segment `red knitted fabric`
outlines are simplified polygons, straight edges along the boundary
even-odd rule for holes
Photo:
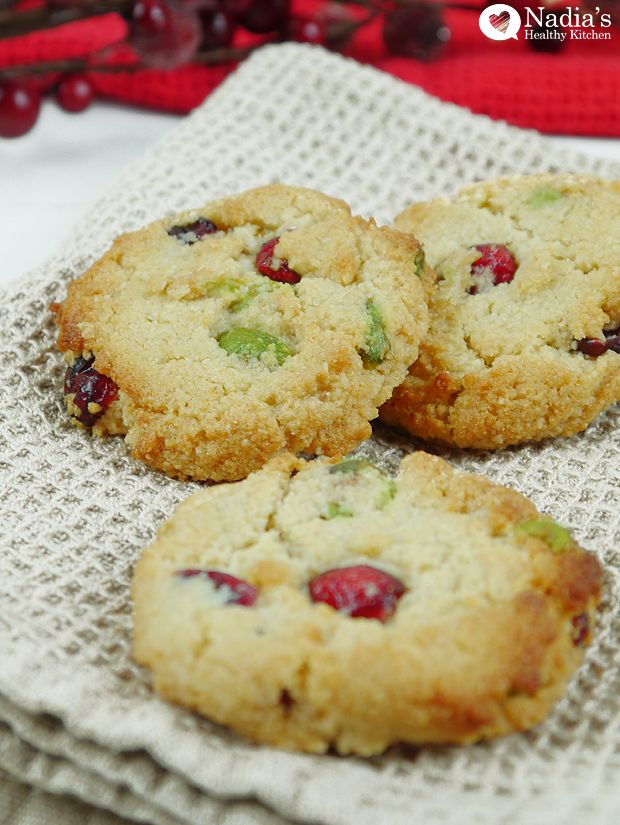
[[[382,43],[379,21],[360,30],[348,54],[418,86],[442,99],[521,127],[534,128],[544,133],[620,137],[620,29],[611,27],[609,40],[569,40],[560,54],[544,54],[533,51],[520,32],[519,39],[500,42],[490,41],[480,31],[475,11],[447,10],[446,21],[453,34],[444,53],[439,59],[426,63],[388,55]],[[186,113],[199,104],[233,68],[233,64],[208,67],[192,65],[173,70],[90,74],[99,96],[130,104],[178,113]],[[0,67],[87,55],[123,40],[127,25],[114,13],[0,42]],[[303,12],[313,0],[297,0],[296,9]]]

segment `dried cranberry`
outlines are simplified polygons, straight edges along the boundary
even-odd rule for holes
[[[281,692],[279,702],[283,707],[285,711],[289,711],[294,704],[295,704],[295,700],[292,696],[290,692],[285,688]]]
[[[606,346],[608,351],[612,351],[616,353],[620,354],[620,335],[618,330],[614,330],[604,334],[606,335]]]
[[[87,360],[81,357],[77,358],[72,366],[68,367],[65,377],[64,389],[65,395],[73,394],[73,403],[74,409],[78,410],[78,414],[73,413],[74,418],[89,427],[107,410],[110,404],[117,396],[118,388],[112,380],[96,371],[93,366],[94,356]],[[101,409],[94,411],[89,410],[89,404],[96,404]]]
[[[575,646],[583,644],[586,640],[589,634],[590,626],[589,617],[587,613],[582,613],[572,618],[572,623],[573,627],[572,634],[572,639]]]
[[[258,589],[251,585],[231,575],[219,571],[195,569],[187,569],[185,570],[177,571],[176,575],[182,578],[189,578],[197,576],[209,579],[213,584],[216,590],[224,587],[228,589],[228,595],[225,603],[243,606],[253,606],[258,594]]]
[[[346,613],[353,617],[374,618],[384,622],[394,613],[398,601],[405,591],[404,585],[397,579],[382,571],[367,565],[359,565],[333,569],[321,574],[311,581],[309,586],[311,597],[314,602],[324,602],[338,610]]]
[[[178,225],[171,227],[168,231],[169,235],[176,238],[186,245],[190,245],[201,239],[204,235],[213,233],[218,231],[216,225],[208,219],[201,217],[192,223],[184,225]]]
[[[484,291],[484,287],[488,287],[512,281],[517,268],[517,264],[510,250],[505,246],[497,244],[483,244],[474,246],[476,250],[482,254],[471,264],[471,274],[477,283],[469,290],[469,294],[475,294],[479,291]]]
[[[612,351],[616,353],[620,353],[620,329],[605,332],[605,339],[585,338],[577,342],[577,350],[592,357],[597,357],[608,351]]]
[[[292,284],[298,283],[301,279],[300,275],[289,267],[287,261],[274,255],[274,249],[279,240],[279,236],[264,243],[257,255],[256,262],[256,266],[260,273],[268,277],[272,280]]]

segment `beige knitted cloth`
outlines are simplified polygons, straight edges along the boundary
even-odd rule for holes
[[[170,480],[132,460],[121,439],[96,440],[70,425],[62,404],[63,359],[57,352],[49,301],[62,299],[67,281],[100,255],[119,232],[220,196],[273,181],[310,186],[347,200],[355,211],[387,223],[411,201],[456,190],[464,182],[509,172],[570,171],[620,176],[620,166],[560,151],[536,134],[514,129],[441,102],[388,76],[312,47],[285,44],[263,48],[248,60],[190,116],[125,173],[80,223],[59,253],[25,283],[5,294],[0,305],[0,534],[0,776],[0,822],[45,825],[61,822],[115,825],[120,817],[161,825],[281,825],[287,821],[333,825],[564,825],[620,822],[620,640],[617,615],[620,532],[620,436],[616,430],[618,410],[613,407],[580,436],[486,454],[443,453],[455,466],[484,473],[529,495],[537,506],[573,529],[578,541],[601,558],[608,575],[599,628],[583,665],[547,722],[531,732],[470,748],[395,749],[378,759],[293,754],[253,745],[152,695],[147,674],[131,661],[130,575],[133,564],[162,521],[196,485]],[[383,430],[360,450],[393,463],[404,446]],[[45,792],[71,795],[80,801],[45,796]]]

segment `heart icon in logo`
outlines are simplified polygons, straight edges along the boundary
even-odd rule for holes
[[[521,19],[519,13],[515,8],[504,3],[496,3],[483,10],[479,17],[479,26],[482,33],[491,40],[498,41],[504,41],[512,38],[516,40],[518,32],[521,26]]]
[[[510,14],[504,10],[498,15],[492,13],[489,17],[489,21],[492,26],[497,30],[503,33],[507,30],[510,20]]]

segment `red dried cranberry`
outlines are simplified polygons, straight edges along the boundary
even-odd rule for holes
[[[315,602],[324,602],[338,610],[346,613],[353,617],[373,618],[384,621],[393,615],[399,599],[405,591],[404,585],[397,579],[382,571],[367,565],[359,565],[334,569],[321,574],[311,581],[309,586],[311,598]]]
[[[93,366],[94,356],[87,360],[81,357],[77,358],[72,366],[68,367],[65,377],[64,389],[65,395],[73,394],[73,407],[78,410],[80,414],[73,413],[72,417],[89,427],[107,410],[110,404],[117,396],[118,388],[112,380],[96,371]],[[91,403],[99,405],[100,409],[92,413],[88,408]]]
[[[190,245],[201,239],[204,235],[214,233],[218,231],[216,225],[208,219],[201,217],[192,223],[184,225],[177,225],[172,227],[168,230],[168,234],[182,242],[183,244]]]
[[[247,583],[231,575],[219,571],[195,569],[187,569],[185,570],[177,571],[176,575],[182,578],[189,578],[197,576],[209,579],[213,584],[216,590],[225,587],[228,589],[228,596],[226,600],[226,604],[233,604],[243,606],[253,606],[258,594],[258,589]]]
[[[618,329],[605,333],[606,339],[605,343],[608,351],[612,351],[616,353],[620,354],[620,334]]]
[[[477,282],[468,292],[475,295],[481,288],[511,282],[517,269],[517,264],[510,250],[505,246],[497,244],[483,244],[474,246],[476,250],[482,254],[471,264],[471,274]]]
[[[598,357],[608,351],[612,351],[616,353],[620,353],[620,330],[616,329],[605,333],[605,339],[588,338],[582,339],[577,342],[577,350],[592,357]]]
[[[583,644],[586,640],[589,634],[590,626],[589,617],[587,613],[582,613],[572,618],[572,624],[573,628],[572,633],[572,639],[575,646]]]
[[[274,249],[279,240],[279,236],[264,243],[257,255],[256,262],[256,266],[260,273],[275,281],[293,284],[297,283],[301,280],[301,276],[294,270],[290,269],[286,260],[275,256]]]
[[[285,688],[281,692],[279,702],[283,707],[288,712],[295,703],[295,701],[290,692]]]

